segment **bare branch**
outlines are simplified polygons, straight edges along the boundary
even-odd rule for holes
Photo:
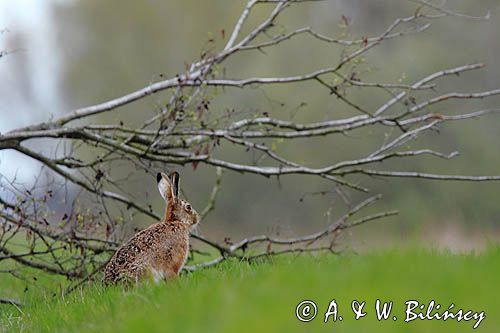
[[[392,178],[415,178],[445,181],[499,181],[500,176],[435,174],[424,171],[389,171],[386,162],[427,156],[449,160],[459,152],[443,153],[430,146],[416,148],[401,148],[439,126],[455,121],[464,121],[500,112],[495,109],[435,113],[430,110],[451,99],[481,99],[500,95],[500,89],[488,89],[479,92],[457,91],[436,95],[442,79],[485,67],[480,62],[433,72],[411,83],[366,81],[356,64],[375,47],[430,29],[430,21],[450,16],[478,19],[423,0],[411,0],[421,5],[412,15],[394,18],[391,24],[377,34],[345,39],[326,36],[310,27],[290,27],[286,32],[274,34],[274,28],[292,5],[310,0],[248,0],[222,49],[205,52],[173,77],[150,83],[139,89],[101,103],[72,110],[54,119],[0,134],[0,150],[14,150],[40,163],[52,181],[40,188],[22,189],[11,179],[0,178],[0,189],[11,196],[0,199],[0,261],[12,262],[16,269],[25,266],[77,280],[67,292],[71,292],[96,276],[111,255],[128,235],[131,221],[137,216],[147,215],[154,222],[161,218],[144,199],[144,191],[130,191],[125,184],[134,173],[154,174],[157,169],[181,165],[196,168],[199,163],[216,168],[214,185],[200,214],[204,220],[216,207],[223,169],[267,177],[302,176],[316,177],[334,188],[343,199],[342,215],[323,229],[288,238],[269,235],[248,236],[235,243],[217,241],[196,233],[190,235],[211,250],[192,249],[192,254],[218,253],[198,264],[184,267],[188,271],[214,266],[230,258],[251,261],[275,255],[323,251],[338,253],[336,241],[343,230],[395,215],[392,210],[354,218],[380,199],[380,195],[373,196],[352,207],[349,198],[351,191],[370,192],[365,176]],[[325,88],[343,102],[336,110],[324,110],[319,120],[301,123],[275,109],[269,110],[218,103],[209,104],[219,90],[228,92],[258,88],[265,93],[272,85],[308,84],[317,89]],[[307,71],[278,75],[241,76],[226,60],[247,51],[274,47],[285,42],[297,47],[298,35],[338,49],[343,57]],[[317,159],[302,161],[275,143],[340,136],[362,140],[368,132],[381,136],[372,139],[381,144],[366,151],[371,145],[361,143],[364,153],[347,159],[333,153],[322,165],[314,165]],[[166,95],[166,103],[157,106],[153,115],[135,122],[103,122],[96,116],[107,112],[116,115],[120,108],[161,92]],[[354,88],[363,91],[373,88],[372,93],[383,102],[376,109],[350,93]],[[47,203],[54,194],[54,188],[64,189],[65,211],[51,212]],[[253,25],[249,19],[256,7],[266,11],[261,20]],[[226,154],[231,149],[256,156],[251,162],[237,154]],[[30,144],[42,141],[50,149],[40,152]],[[418,102],[415,96],[423,90],[426,99]],[[22,245],[13,242],[19,239],[27,239]],[[116,170],[131,170],[125,176]],[[380,162],[380,171],[372,166]],[[0,273],[12,274],[11,269]]]

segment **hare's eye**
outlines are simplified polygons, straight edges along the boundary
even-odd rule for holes
[[[190,204],[186,204],[185,209],[189,212],[190,212],[192,208]]]

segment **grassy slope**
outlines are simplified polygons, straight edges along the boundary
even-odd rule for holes
[[[249,265],[231,261],[219,267],[187,275],[168,285],[147,284],[128,291],[117,288],[104,290],[97,286],[76,292],[65,299],[44,298],[41,293],[23,300],[28,303],[23,309],[25,315],[17,319],[18,313],[14,308],[1,308],[4,328],[12,331],[89,332],[151,332],[155,331],[188,332],[252,332],[261,331],[304,332],[308,331],[349,332],[472,332],[473,322],[439,321],[416,321],[404,323],[404,301],[414,299],[428,303],[432,298],[447,308],[452,301],[457,307],[486,312],[486,318],[476,331],[483,332],[498,332],[500,322],[498,278],[500,274],[500,248],[493,248],[481,255],[455,255],[411,250],[363,255],[348,254],[340,256],[298,257],[279,258],[270,263]],[[303,299],[313,299],[318,304],[319,314],[312,323],[300,323],[295,317],[295,306]],[[398,321],[377,322],[374,312],[374,303],[377,298],[395,301],[393,314],[399,317]],[[342,322],[324,324],[321,317],[333,297],[338,301],[341,315],[345,318]],[[349,303],[354,299],[367,301],[365,318],[355,322]]]

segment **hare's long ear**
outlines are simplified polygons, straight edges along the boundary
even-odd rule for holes
[[[169,203],[173,201],[174,196],[173,187],[172,183],[169,178],[166,174],[160,172],[160,173],[157,174],[157,181],[158,189],[161,195],[164,199],[165,201]]]
[[[157,178],[158,188],[160,192],[166,203],[165,217],[164,217],[163,221],[166,222],[170,221],[173,217],[173,214],[176,202],[176,198],[174,195],[173,183],[166,174],[162,173],[158,173]]]
[[[178,199],[179,185],[179,176],[178,172],[174,171],[175,172],[170,173],[170,179],[172,183],[173,189],[173,194],[174,198]]]

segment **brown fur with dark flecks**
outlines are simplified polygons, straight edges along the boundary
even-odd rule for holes
[[[152,225],[134,236],[119,248],[106,266],[103,282],[107,285],[122,282],[136,282],[147,276],[151,276],[157,281],[161,279],[167,280],[178,275],[184,264],[189,250],[189,235],[191,228],[199,222],[199,215],[187,201],[178,198],[178,188],[179,176],[177,172],[173,172],[168,176],[162,173],[157,174],[158,187],[166,203],[166,211],[163,221]]]

